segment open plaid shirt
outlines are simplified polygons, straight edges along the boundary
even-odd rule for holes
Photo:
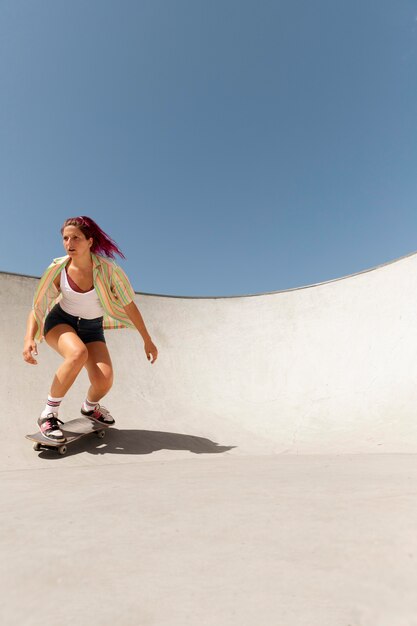
[[[124,271],[113,261],[105,257],[91,253],[93,264],[93,283],[103,309],[103,329],[135,328],[125,311],[124,307],[134,300],[135,293]],[[59,301],[61,294],[54,284],[54,280],[66,266],[71,257],[65,256],[54,259],[41,277],[34,296],[33,305],[33,311],[38,327],[35,339],[41,342],[43,338],[44,322],[47,315],[54,305]]]

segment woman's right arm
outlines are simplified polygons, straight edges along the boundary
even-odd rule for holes
[[[37,331],[38,326],[32,310],[31,310],[28,317],[27,321],[26,332],[24,340],[23,358],[27,363],[32,364],[37,364],[37,362],[32,355],[32,353],[37,357],[37,345],[34,339]]]
[[[36,365],[37,361],[32,355],[38,356],[37,345],[35,341],[35,337],[38,330],[38,324],[36,320],[32,309],[29,314],[27,319],[26,332],[24,340],[23,358],[27,363]],[[55,278],[53,282],[58,292],[60,292],[60,275],[58,274]],[[50,265],[46,272],[51,267]]]

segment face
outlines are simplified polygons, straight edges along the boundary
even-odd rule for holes
[[[65,250],[70,257],[80,257],[90,252],[90,249],[93,243],[93,238],[87,239],[80,229],[73,225],[64,227],[62,237],[63,235],[63,243]]]

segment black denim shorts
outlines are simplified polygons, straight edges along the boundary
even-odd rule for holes
[[[54,306],[45,319],[44,330],[45,338],[47,334],[51,329],[60,324],[65,324],[69,325],[73,328],[80,339],[86,344],[90,342],[99,341],[106,343],[103,328],[103,317],[91,319],[86,319],[71,315],[65,312],[58,303]]]

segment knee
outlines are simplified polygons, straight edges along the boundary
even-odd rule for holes
[[[73,349],[67,359],[75,366],[83,367],[88,359],[88,351],[85,345],[83,346],[78,346]]]

